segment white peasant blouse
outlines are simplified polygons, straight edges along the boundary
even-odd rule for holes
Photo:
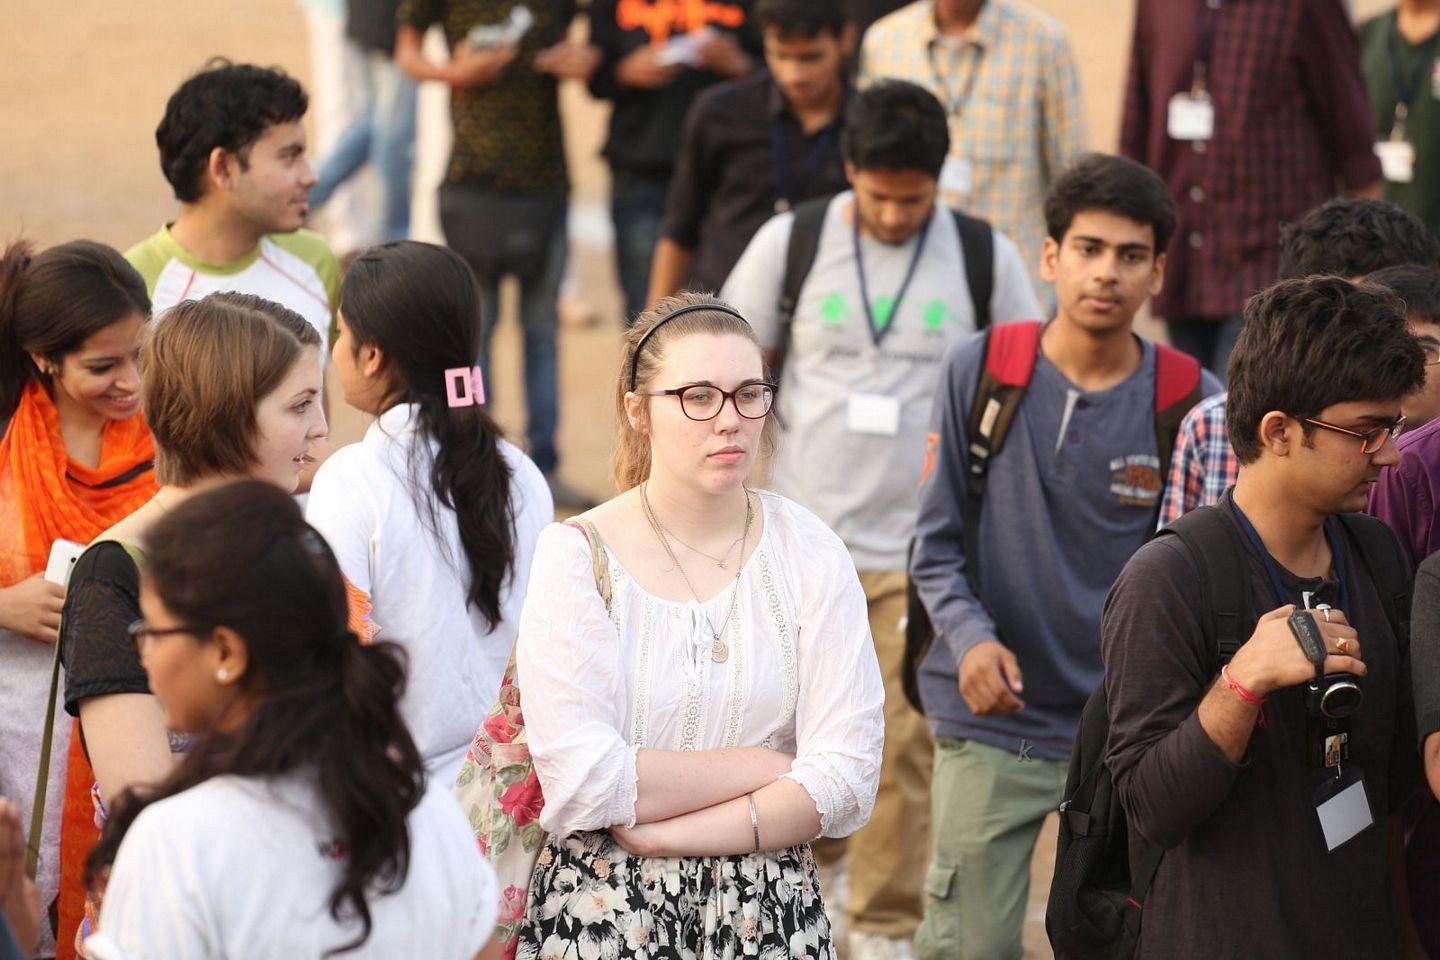
[[[588,543],[579,529],[559,524],[547,526],[537,545],[517,643],[517,668],[529,744],[545,798],[540,824],[557,835],[635,824],[638,749],[689,750],[761,746],[797,755],[788,777],[807,789],[821,817],[821,836],[843,838],[866,823],[874,803],[883,748],[883,686],[868,624],[866,601],[852,561],[841,540],[806,509],[778,495],[761,492],[764,532],[737,580],[702,606],[717,627],[740,591],[722,635],[730,651],[725,662],[713,662],[711,634],[699,603],[663,600],[646,592],[607,550],[612,594],[610,614],[597,591]]]

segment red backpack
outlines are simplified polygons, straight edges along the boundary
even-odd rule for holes
[[[978,596],[979,524],[990,460],[1000,453],[1034,373],[1043,325],[1039,320],[999,324],[985,330],[985,362],[971,407],[967,429],[969,462],[963,515],[967,577]],[[1182,418],[1202,398],[1201,367],[1195,359],[1180,351],[1157,343],[1155,349],[1154,429],[1162,483],[1167,479],[1170,458]],[[908,585],[906,641],[902,682],[908,701],[923,714],[918,681],[919,668],[934,639],[933,627],[912,580]]]

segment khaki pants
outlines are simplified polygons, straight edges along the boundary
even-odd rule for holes
[[[849,895],[844,909],[850,930],[901,938],[913,936],[922,916],[924,875],[930,858],[930,774],[932,762],[932,741],[925,719],[906,701],[900,680],[905,638],[900,624],[906,612],[906,574],[901,571],[860,572],[859,577],[867,598],[869,622],[884,683],[885,695],[885,737],[880,780],[874,810],[868,824],[844,842],[848,857]],[[816,853],[824,860],[835,854],[824,845]]]
[[[1045,817],[1056,808],[1063,794],[1068,764],[1061,761],[1024,757],[974,741],[941,737],[936,740],[933,799],[936,843],[934,861],[926,877],[927,900],[924,919],[914,939],[918,960],[1018,960],[1022,955],[1022,938],[1033,850]]]

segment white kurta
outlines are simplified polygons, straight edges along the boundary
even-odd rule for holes
[[[499,448],[510,468],[514,566],[500,594],[502,621],[492,627],[468,600],[469,571],[453,510],[442,505],[437,509],[438,533],[428,528],[411,491],[409,458],[419,438],[413,407],[401,404],[385,412],[367,431],[363,442],[339,449],[317,472],[307,507],[307,519],[329,542],[346,577],[369,596],[378,639],[400,643],[408,654],[408,681],[401,709],[432,776],[446,785],[452,783],[477,728],[494,702],[514,641],[534,545],[542,528],[554,519],[550,492],[538,468],[517,448],[502,440]],[[428,461],[419,471],[425,495],[430,498]]]
[[[596,591],[588,543],[577,529],[556,524],[545,529],[538,544],[519,633],[517,662],[530,747],[546,799],[540,824],[556,835],[634,824],[639,748],[687,751],[758,745],[797,754],[790,776],[810,793],[821,816],[821,835],[840,838],[853,832],[869,819],[878,781],[883,741],[883,687],[868,625],[866,601],[853,564],[842,542],[809,511],[775,494],[760,493],[765,529],[737,582],[703,604],[704,611],[718,628],[736,589],[740,592],[723,633],[730,655],[720,664],[710,656],[713,638],[699,604],[656,599],[632,579],[613,554],[608,555],[613,599],[610,615]]]

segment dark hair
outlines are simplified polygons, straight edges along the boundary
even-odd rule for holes
[[[165,177],[179,201],[193,203],[204,193],[204,177],[210,154],[217,147],[235,154],[244,170],[248,165],[248,150],[271,126],[301,120],[308,108],[308,97],[299,83],[280,69],[233,63],[223,58],[212,58],[201,71],[184,82],[170,98],[155,136]]]
[[[206,731],[159,786],[127,789],[110,806],[110,817],[86,864],[86,880],[92,887],[110,866],[129,827],[146,806],[222,775],[262,778],[302,771],[314,774],[321,801],[345,853],[341,877],[329,897],[330,915],[339,921],[343,912],[360,917],[362,934],[333,953],[356,948],[369,938],[372,925],[366,894],[395,892],[403,885],[409,868],[410,840],[406,819],[424,794],[424,763],[397,707],[406,680],[403,652],[392,643],[361,644],[347,629],[346,587],[335,557],[289,495],[262,481],[228,483],[182,502],[157,521],[147,533],[144,582],[182,622],[233,629],[245,642],[249,666],[238,682],[255,699],[255,709],[236,731]]]
[[[1411,264],[1404,264],[1381,269],[1366,276],[1365,283],[1386,288],[1403,301],[1408,320],[1440,326],[1440,268]]]
[[[1089,211],[1103,211],[1152,227],[1156,255],[1164,253],[1174,232],[1177,218],[1176,206],[1164,182],[1155,172],[1128,158],[1100,153],[1089,153],[1079,158],[1062,171],[1052,184],[1045,199],[1044,211],[1048,234],[1057,243],[1061,242],[1078,214]]]
[[[482,327],[481,306],[475,277],[465,260],[447,248],[410,240],[370,248],[352,263],[341,289],[339,308],[357,349],[365,344],[379,347],[391,368],[391,402],[417,404],[418,429],[429,442],[410,447],[410,493],[426,526],[443,546],[437,504],[452,508],[471,575],[467,601],[476,606],[493,629],[501,620],[501,590],[513,570],[515,555],[510,469],[500,447],[501,431],[481,405],[450,408],[447,400],[446,370],[471,367],[479,353]]]
[[[1314,417],[1333,404],[1365,400],[1401,398],[1424,384],[1424,356],[1418,343],[1406,328],[1403,302],[1386,290],[1370,285],[1356,285],[1337,276],[1282,281],[1249,299],[1245,306],[1243,326],[1228,365],[1227,429],[1233,449],[1242,465],[1256,461],[1263,447],[1257,435],[1262,418],[1273,410],[1301,420]]]
[[[206,477],[241,474],[256,465],[257,405],[282,383],[306,349],[322,345],[319,331],[295,311],[250,293],[218,292],[195,301],[185,301],[168,310],[149,327],[141,345],[142,408],[156,444],[156,477],[161,484],[186,486]]]
[[[838,0],[758,0],[753,11],[754,20],[762,30],[774,27],[783,38],[803,37],[809,39],[827,32],[838,39],[844,31],[847,18]]]
[[[922,171],[938,178],[949,150],[950,142],[946,112],[938,100],[924,88],[905,81],[890,79],[880,81],[852,96],[847,106],[841,142],[844,159],[858,170],[882,169]]]
[[[0,258],[0,420],[12,415],[29,380],[42,376],[29,355],[33,351],[56,363],[99,331],[137,312],[149,317],[151,306],[143,278],[116,250],[97,242],[82,240],[60,244],[34,256],[31,245],[21,240],[9,244]]]
[[[1306,213],[1299,221],[1282,227],[1278,273],[1280,280],[1319,275],[1331,275],[1351,278],[1363,276],[1385,267],[1408,263],[1435,266],[1440,263],[1440,244],[1421,221],[1394,204],[1372,199],[1342,197],[1330,200]]]

